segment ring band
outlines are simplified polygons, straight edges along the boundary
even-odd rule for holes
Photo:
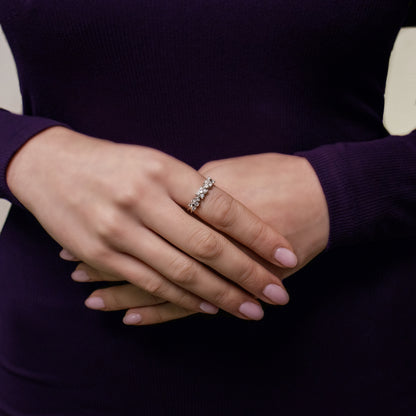
[[[189,211],[192,213],[198,208],[201,202],[205,197],[210,189],[211,188],[212,188],[215,182],[211,177],[207,177],[204,182],[204,183],[195,194],[195,196],[188,205]]]

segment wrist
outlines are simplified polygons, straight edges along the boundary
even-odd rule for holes
[[[39,180],[41,175],[50,174],[49,170],[51,158],[55,158],[59,149],[65,146],[65,142],[72,140],[75,132],[68,128],[61,126],[53,126],[45,129],[30,138],[13,156],[8,165],[6,172],[6,179],[7,185],[12,193],[21,203],[27,207],[31,188],[35,188]]]
[[[308,205],[310,210],[314,212],[313,218],[314,238],[314,244],[316,248],[316,251],[320,252],[324,250],[327,246],[329,238],[329,230],[330,226],[328,206],[324,192],[318,176],[310,162],[306,158],[298,156],[302,161],[304,166],[303,169],[305,180],[307,177],[306,184],[305,193],[310,200]]]

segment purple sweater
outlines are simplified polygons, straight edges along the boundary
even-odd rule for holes
[[[0,195],[14,203],[0,239],[0,414],[11,416],[303,415],[311,413],[325,416],[415,414],[415,363],[416,339],[414,301],[416,294],[416,131],[406,136],[390,136],[382,124],[386,75],[393,42],[408,13],[408,0],[306,0],[299,2],[276,0],[201,1],[169,0],[137,1],[129,0],[0,0],[0,21],[16,61],[23,102],[24,116],[0,110]],[[247,322],[222,314],[213,317],[200,315],[165,324],[147,327],[127,327],[121,321],[124,312],[91,311],[82,302],[100,283],[75,284],[69,277],[75,266],[58,258],[59,246],[10,192],[5,179],[6,166],[15,152],[32,136],[51,125],[62,125],[92,136],[155,147],[197,168],[209,160],[263,152],[297,154],[308,158],[318,175],[328,201],[330,217],[330,240],[327,250],[301,271],[284,282],[292,298],[286,307],[265,306],[265,318],[259,322]]]

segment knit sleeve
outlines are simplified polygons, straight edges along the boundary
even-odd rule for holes
[[[58,125],[70,128],[66,124],[47,118],[35,116],[19,115],[12,113],[4,109],[0,109],[0,197],[8,200],[13,204],[22,206],[20,202],[14,197],[9,188],[6,181],[6,173],[8,165],[15,153],[31,138],[46,128]]]
[[[346,142],[326,145],[310,150],[297,152],[296,155],[305,157],[316,171],[328,203],[330,222],[330,235],[327,249],[339,246],[352,245],[383,240],[387,242],[391,239],[416,237],[416,130],[405,136],[391,136],[371,141],[350,143]]]

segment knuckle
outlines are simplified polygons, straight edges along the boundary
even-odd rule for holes
[[[147,156],[143,162],[141,166],[142,173],[146,178],[157,181],[166,177],[168,161],[166,160],[166,156],[159,151],[155,149],[150,149],[150,148],[146,150],[148,152]]]
[[[97,232],[98,236],[106,241],[111,240],[118,239],[123,237],[123,231],[119,215],[114,211],[108,211],[100,215],[100,219],[97,225]]]
[[[262,243],[269,235],[269,227],[264,223],[260,220],[256,221],[253,221],[252,225],[250,228],[250,238],[249,245],[252,247],[256,247],[262,244]]]
[[[213,293],[212,302],[210,302],[219,307],[221,307],[221,305],[225,305],[229,306],[230,302],[229,303],[230,294],[230,290],[227,288],[221,287],[216,289],[217,290]]]
[[[194,256],[199,259],[204,260],[213,260],[219,257],[223,250],[223,243],[219,237],[215,233],[208,229],[199,229],[190,237],[190,243],[192,250]]]
[[[164,289],[164,282],[160,279],[151,279],[144,283],[142,287],[145,291],[155,296],[158,296],[163,297]]]
[[[136,189],[131,184],[129,185],[120,186],[113,194],[114,200],[116,205],[123,208],[130,209],[136,205],[138,200],[138,193]]]
[[[155,183],[159,183],[165,180],[167,175],[167,164],[162,156],[158,155],[156,151],[149,149],[149,152],[143,160],[143,154],[140,161],[140,170],[139,174],[124,183],[118,184],[117,189],[112,190],[113,200],[116,206],[125,210],[134,210],[139,207],[143,197],[149,193]]]
[[[125,305],[123,308],[123,300],[119,292],[116,287],[114,288],[110,288],[100,291],[100,295],[103,299],[107,310],[113,310],[126,309]]]
[[[189,285],[194,281],[196,273],[196,268],[194,263],[192,260],[181,257],[176,257],[171,263],[169,268],[170,272],[170,276],[174,282],[183,285]]]
[[[248,261],[243,271],[238,279],[238,284],[243,287],[247,289],[252,288],[254,284],[258,281],[259,281],[258,276],[258,268],[256,264],[252,261]]]
[[[190,294],[191,293],[185,291],[181,291],[181,292],[177,294],[177,299],[175,300],[175,304],[183,308],[194,311],[200,311],[199,306],[199,302],[196,302],[194,296]]]
[[[229,195],[224,192],[217,192],[212,203],[213,207],[211,217],[212,215],[212,223],[218,227],[222,229],[227,229],[233,226],[238,215],[238,204],[236,200]]]
[[[152,319],[153,323],[161,323],[166,321],[167,320],[164,313],[163,314],[163,309],[155,307],[153,311],[153,315]]]
[[[147,173],[148,176],[156,180],[160,180],[161,178],[165,178],[166,170],[166,165],[163,161],[158,158],[155,158],[150,161],[146,169]]]
[[[97,262],[101,262],[109,258],[109,250],[104,245],[98,244],[94,244],[84,248],[83,252],[83,256],[86,260],[86,263],[91,264],[93,264]]]

